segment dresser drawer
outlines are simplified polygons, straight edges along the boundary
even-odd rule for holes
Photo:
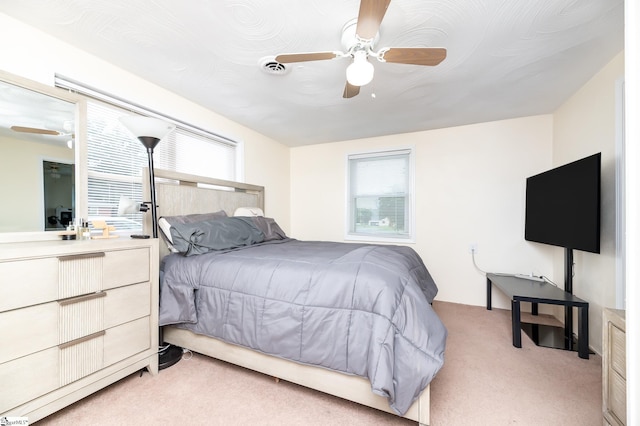
[[[0,262],[0,312],[20,307],[33,305],[60,299],[69,298],[102,290],[103,286],[103,261],[105,257],[105,252],[98,251],[86,253],[45,258],[31,259],[9,262]]]
[[[82,296],[0,313],[0,342],[6,342],[0,352],[0,363],[4,362],[93,334],[111,327],[150,315],[150,283],[146,282]]]
[[[60,370],[60,380],[59,385],[63,386],[95,372],[105,367],[116,363],[145,350],[150,348],[151,337],[149,317],[144,317],[117,326],[58,346],[59,350]]]
[[[58,296],[58,260],[55,256],[50,258],[35,259],[7,262],[0,262],[0,312],[25,306],[56,300]]]
[[[614,419],[622,424],[626,424],[626,381],[621,376],[614,372],[610,372],[609,391],[608,409],[610,414],[613,415]]]
[[[149,316],[151,312],[151,287],[149,282],[137,284],[118,288],[107,291],[107,296],[105,299],[105,309],[104,328],[109,328],[143,317]]]
[[[107,330],[104,342],[104,365],[108,366],[138,353],[142,352],[151,348],[151,325],[149,317],[144,317],[118,326]]]
[[[151,344],[150,317],[144,317],[82,338],[0,364],[0,413],[80,379],[127,358],[150,348]]]
[[[0,313],[0,340],[2,347],[0,354],[0,365],[4,362],[55,346],[59,343],[58,338],[58,305],[56,301],[47,304],[32,306],[27,308]]]
[[[34,305],[60,299],[70,298],[131,284],[150,281],[150,253],[148,248],[135,248],[137,249],[120,250],[105,252],[98,251],[79,254],[5,262],[0,262],[0,312],[26,306]]]
[[[609,326],[611,351],[610,352],[611,357],[610,361],[612,369],[618,373],[622,378],[626,378],[626,339],[625,332],[610,322]]]
[[[137,249],[123,250],[108,252],[104,264],[104,289],[117,287],[135,283],[145,282],[150,280],[150,253],[148,248],[139,248]]]
[[[0,387],[0,414],[16,406],[54,390],[59,387],[58,366],[58,348],[54,347],[48,350],[39,352],[26,357],[19,358],[10,362],[0,364],[0,376],[2,385]]]

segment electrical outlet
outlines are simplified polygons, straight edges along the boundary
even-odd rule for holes
[[[469,246],[469,253],[472,254],[477,254],[478,252],[478,248],[477,243],[471,243]]]

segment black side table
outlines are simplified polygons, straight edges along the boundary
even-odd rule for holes
[[[492,284],[511,299],[513,344],[514,347],[521,348],[521,317],[520,302],[532,302],[532,314],[537,315],[538,311],[538,303],[561,305],[569,308],[578,307],[578,357],[585,359],[589,359],[589,342],[588,317],[589,303],[546,282],[517,277],[513,275],[487,273],[487,309],[492,310],[491,299]],[[571,349],[572,330],[565,328],[565,349]]]

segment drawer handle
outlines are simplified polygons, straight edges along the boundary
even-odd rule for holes
[[[104,297],[108,294],[104,291],[94,293],[80,296],[59,300],[58,301],[59,306],[65,306],[86,301]]]
[[[72,255],[60,256],[58,258],[59,261],[69,261],[81,259],[95,258],[100,257],[104,257],[106,253],[102,252],[94,252],[92,253],[85,253]]]
[[[97,332],[68,342],[58,345],[59,349],[62,350],[81,343],[98,337],[104,336],[106,333],[105,329],[101,331]]]

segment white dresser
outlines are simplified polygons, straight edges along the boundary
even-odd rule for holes
[[[603,309],[603,363],[602,367],[603,381],[603,408],[604,424],[618,426],[626,424],[626,353],[625,310]]]
[[[158,239],[138,240],[119,238],[108,240],[73,241],[53,241],[0,244],[0,394],[0,416],[27,417],[30,422],[36,421],[116,381],[145,367],[154,375],[158,372]]]

